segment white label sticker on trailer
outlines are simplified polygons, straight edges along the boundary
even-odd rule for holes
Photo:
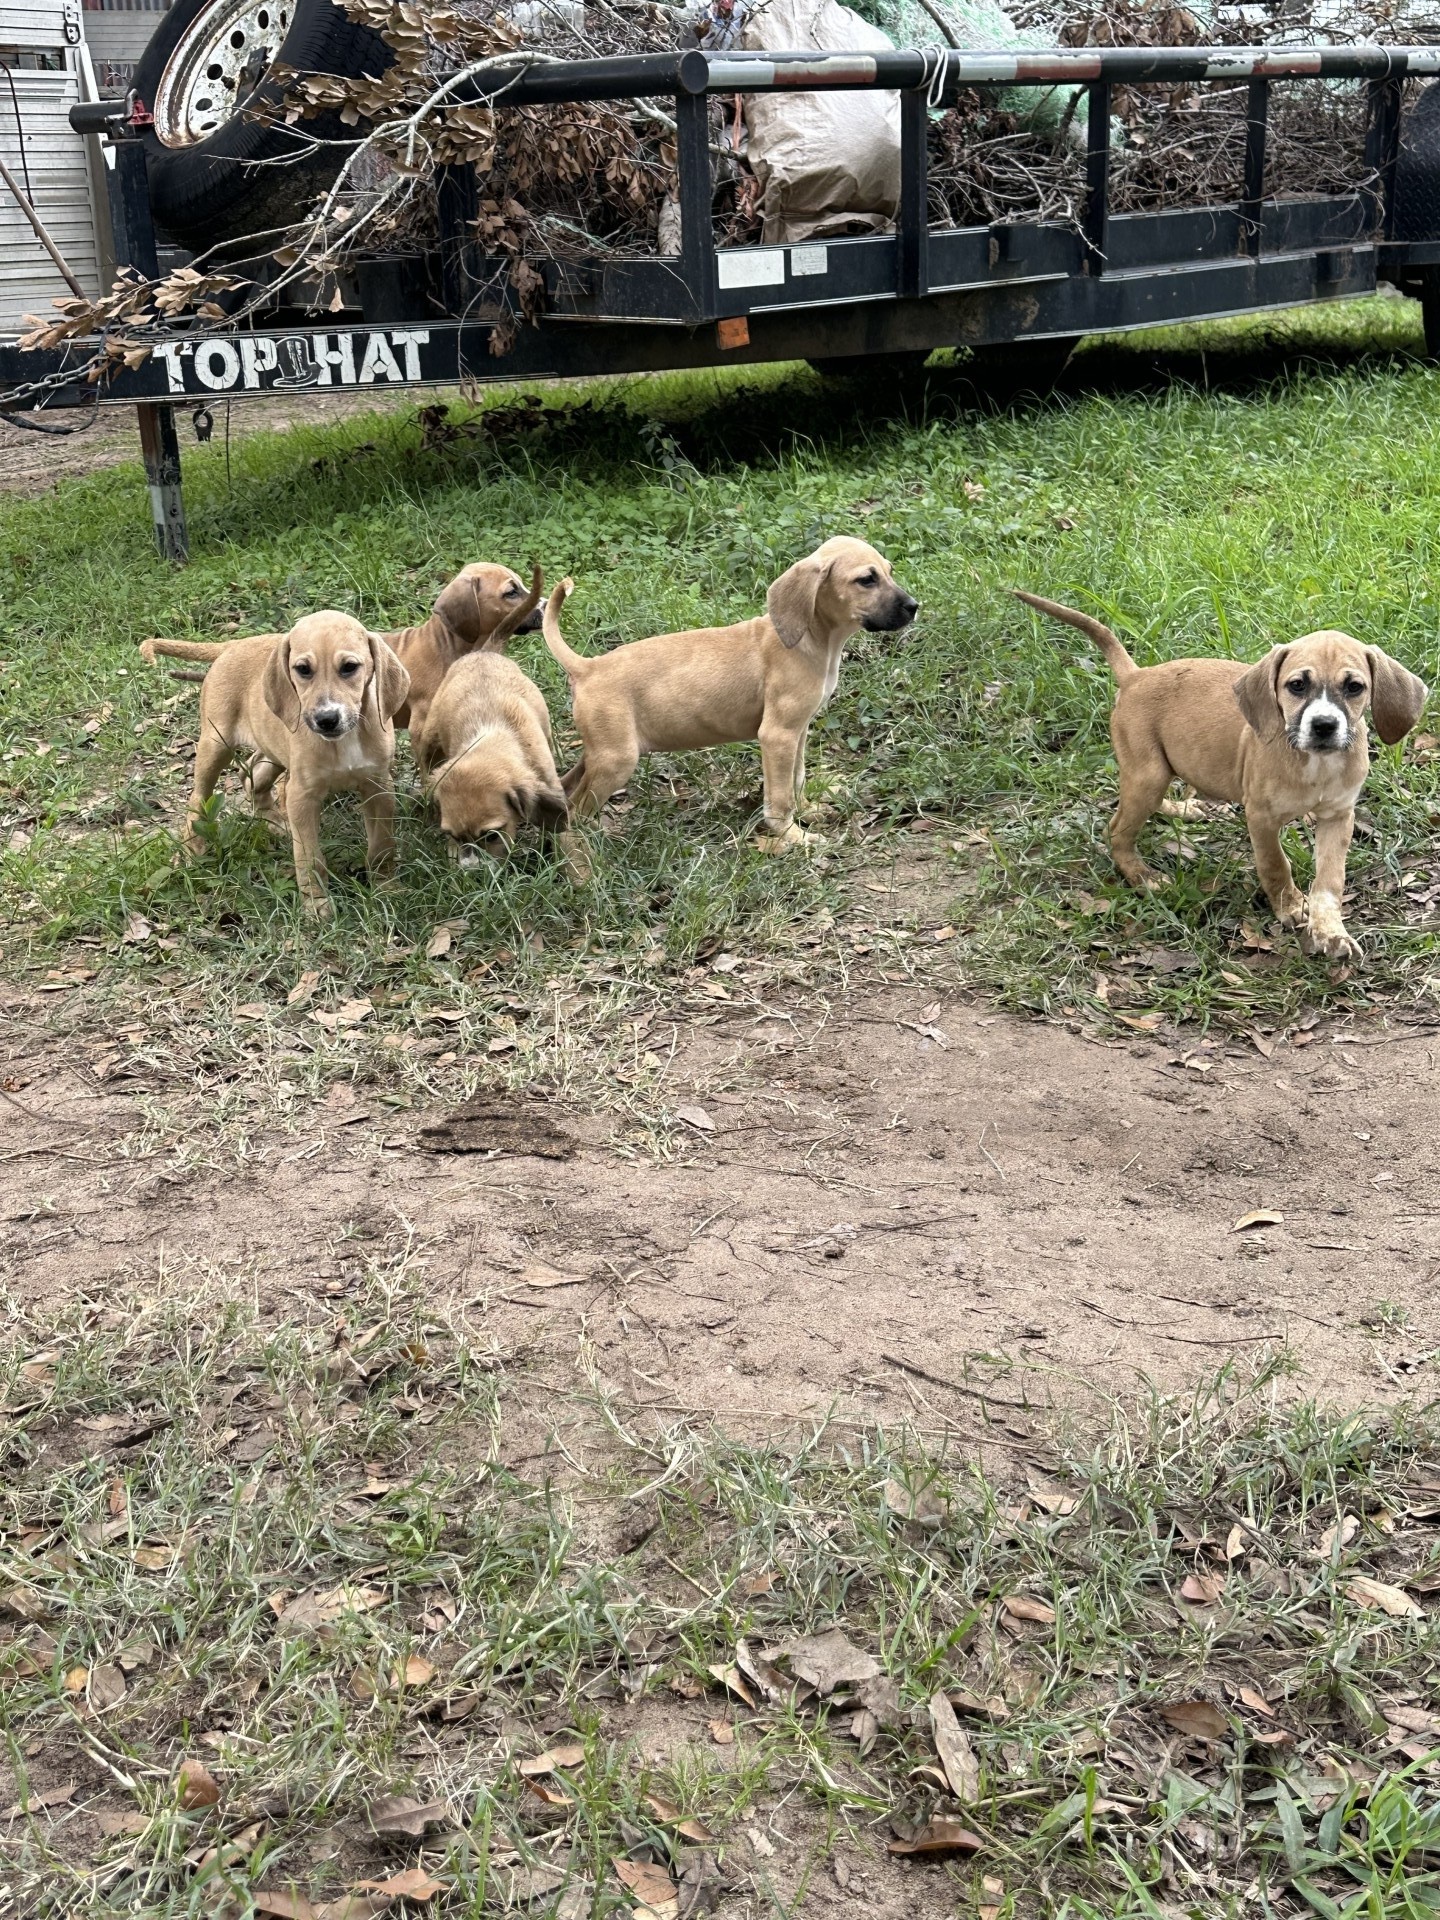
[[[778,285],[785,283],[785,253],[783,249],[747,249],[718,253],[718,286],[723,290]]]
[[[790,256],[791,272],[793,277],[824,275],[828,270],[828,249],[823,244],[792,247]]]

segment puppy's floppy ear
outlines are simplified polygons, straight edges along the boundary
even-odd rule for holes
[[[558,786],[511,790],[507,795],[508,804],[527,824],[538,827],[546,833],[565,827],[569,821],[568,804],[564,792]]]
[[[1424,682],[1377,647],[1367,647],[1365,651],[1372,673],[1371,711],[1377,733],[1385,744],[1396,743],[1417,724],[1427,697],[1427,688]]]
[[[819,592],[829,571],[829,564],[823,564],[812,555],[796,563],[772,583],[767,593],[767,613],[785,647],[793,649],[813,630]]]
[[[290,640],[288,635],[282,635],[276,641],[264,671],[262,690],[266,704],[290,731],[295,731],[299,726],[301,715],[301,703],[290,674]]]
[[[520,605],[504,617],[482,646],[481,651],[504,653],[509,640],[539,604],[543,591],[543,576],[539,565],[533,565],[531,586],[526,597]]]
[[[1279,735],[1283,727],[1278,695],[1279,680],[1289,651],[1289,647],[1277,647],[1234,682],[1234,692],[1244,718],[1261,740],[1271,740]]]
[[[372,656],[373,674],[378,708],[383,722],[389,722],[407,700],[410,688],[410,675],[398,656],[380,635],[372,632],[368,634]]]
[[[472,645],[480,639],[482,628],[479,589],[473,576],[462,573],[454,578],[443,590],[434,603],[433,613],[463,645]]]

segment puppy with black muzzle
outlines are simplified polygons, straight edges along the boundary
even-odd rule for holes
[[[1345,869],[1357,802],[1368,772],[1367,706],[1382,742],[1393,745],[1418,723],[1427,695],[1425,683],[1382,651],[1335,630],[1318,631],[1280,647],[1239,675],[1234,662],[1193,657],[1140,669],[1112,631],[1090,616],[1022,591],[1025,603],[1088,634],[1104,652],[1118,685],[1110,730],[1120,776],[1120,798],[1109,832],[1116,865],[1131,884],[1148,891],[1161,880],[1136,851],[1136,836],[1176,778],[1207,798],[1243,805],[1260,881],[1281,924],[1299,929],[1306,952],[1336,959],[1358,959],[1360,950],[1342,922]],[[1284,827],[1308,815],[1315,822],[1315,873],[1308,899],[1297,889],[1280,837]]]
[[[413,627],[387,632],[383,637],[408,670],[411,684],[408,700],[396,715],[396,728],[408,728],[413,738],[423,731],[430,704],[449,668],[469,653],[482,650],[502,653],[513,634],[538,631],[544,613],[543,580],[537,567],[528,590],[520,576],[504,566],[475,562],[462,568],[439,595],[427,620]]]
[[[795,819],[804,786],[806,735],[816,714],[834,693],[846,643],[860,632],[897,632],[911,625],[919,603],[895,581],[889,562],[868,543],[837,536],[785,571],[768,589],[765,614],[734,625],[651,636],[594,656],[579,655],[565,642],[557,618],[573,583],[562,580],[551,596],[542,624],[546,644],[569,678],[583,755],[564,782],[576,818],[597,812],[627,782],[643,754],[758,740],[763,765],[765,849],[777,852],[809,840]]]
[[[192,854],[204,850],[199,820],[226,766],[238,752],[253,754],[248,779],[257,812],[275,820],[282,809],[292,837],[297,881],[307,909],[318,916],[331,912],[319,836],[320,810],[329,793],[347,788],[359,792],[366,831],[368,868],[374,877],[387,877],[394,865],[394,715],[409,691],[409,674],[383,639],[346,614],[329,610],[302,618],[287,634],[247,637],[216,645],[150,639],[141,646],[141,656],[153,662],[157,655],[213,662],[202,686],[193,785],[187,811],[185,845]]]
[[[478,867],[484,854],[503,859],[522,830],[534,826],[547,835],[566,826],[569,811],[554,762],[549,713],[542,694],[514,662],[494,652],[469,653],[450,667],[431,702],[424,730],[412,738],[426,794],[437,810],[441,828],[460,867]]]

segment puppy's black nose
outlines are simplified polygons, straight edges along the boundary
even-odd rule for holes
[[[907,618],[913,618],[918,609],[918,601],[911,596],[905,595],[902,599],[902,610]]]
[[[1317,714],[1310,719],[1310,731],[1313,738],[1320,739],[1330,739],[1335,737],[1339,729],[1339,720],[1337,716],[1326,714]]]
[[[315,730],[325,736],[334,737],[342,730],[343,716],[338,706],[316,709],[313,718],[313,725]]]

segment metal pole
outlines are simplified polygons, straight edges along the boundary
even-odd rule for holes
[[[1261,251],[1270,83],[1265,78],[1250,80],[1247,96],[1246,142],[1241,207],[1242,240],[1251,256],[1258,256]]]
[[[678,193],[681,223],[681,267],[695,307],[695,319],[703,322],[714,318],[718,304],[717,269],[713,225],[713,183],[709,137],[708,99],[704,93],[680,93],[676,99]]]
[[[35,234],[73,294],[82,300],[87,297],[84,289],[59,251],[43,224],[33,204],[4,162],[0,159],[0,178],[11,193]]]
[[[928,107],[926,91],[912,89],[900,96],[901,121],[901,175],[897,241],[898,261],[897,290],[901,298],[920,298],[929,292]]]
[[[1110,82],[1102,80],[1092,83],[1088,89],[1087,198],[1084,227],[1087,246],[1087,272],[1096,277],[1104,272],[1108,247],[1111,90]]]

